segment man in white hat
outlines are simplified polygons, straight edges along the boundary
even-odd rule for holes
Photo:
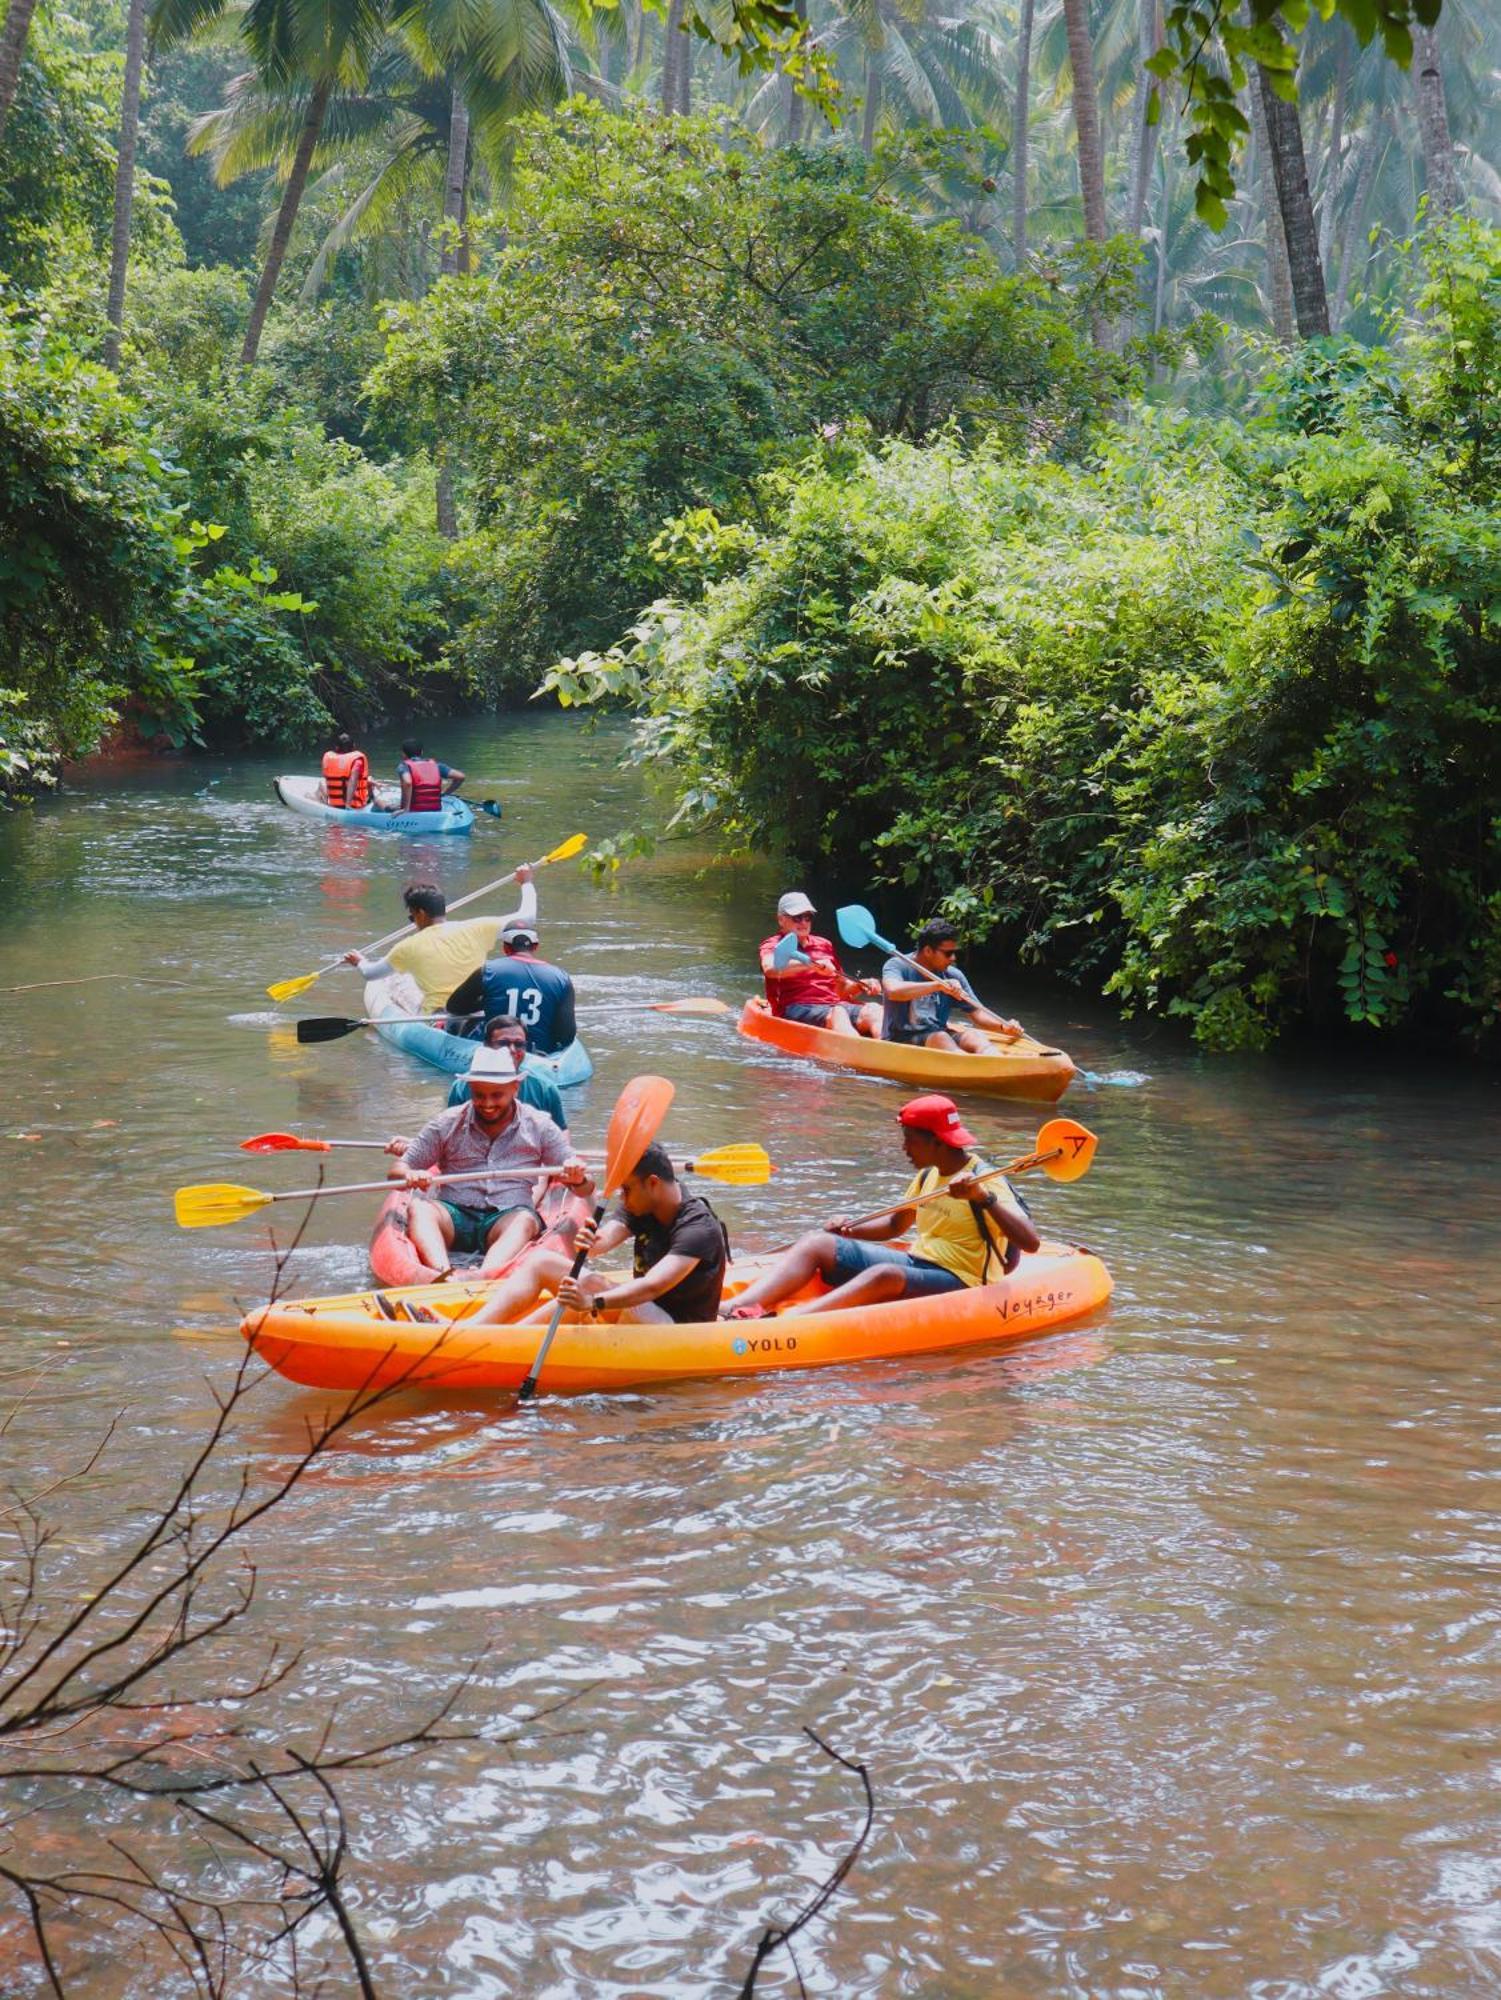
[[[845,1035],[862,1034],[878,1039],[882,1014],[879,1006],[854,1004],[882,990],[874,980],[851,980],[844,975],[831,940],[813,933],[814,904],[800,891],[783,893],[777,905],[777,931],[761,943],[759,955],[769,1004],[775,1016]]]
[[[572,1154],[567,1138],[547,1115],[518,1101],[520,1078],[509,1050],[477,1047],[468,1074],[469,1100],[432,1118],[406,1147],[390,1175],[416,1192],[408,1220],[409,1235],[418,1255],[444,1279],[451,1277],[453,1254],[483,1253],[482,1274],[492,1276],[544,1228],[532,1196],[539,1177],[548,1172],[572,1188],[589,1189],[588,1169]],[[431,1179],[441,1174],[483,1172],[483,1179],[454,1182],[429,1192]]]

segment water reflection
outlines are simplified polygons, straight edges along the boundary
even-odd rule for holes
[[[412,1714],[477,1666],[473,1712],[516,1744],[453,1746],[435,1765],[355,1785],[363,1922],[384,1991],[475,1995],[716,1996],[735,1989],[760,1926],[806,1897],[858,1825],[858,1799],[799,1733],[805,1720],[871,1765],[879,1819],[862,1868],[798,1953],[809,1992],[843,1996],[1265,1996],[1484,1993],[1501,1971],[1493,1732],[1498,1647],[1496,1091],[1492,1076],[1353,1054],[1208,1061],[1174,1038],[982,964],[984,980],[1101,1077],[1150,1077],[1069,1100],[1103,1141],[1085,1182],[1034,1192],[1043,1229],[1099,1248],[1119,1283],[1107,1317],[1028,1347],[508,1410],[409,1396],[353,1425],[263,1543],[256,1636],[306,1635],[314,1657],[290,1721]],[[302,823],[269,803],[269,763],[134,770],[0,825],[0,985],[111,971],[122,983],[0,998],[0,1147],[12,1292],[3,1385],[31,1393],[6,1438],[8,1468],[57,1476],[120,1406],[129,1414],[76,1533],[79,1563],[138,1509],[205,1423],[235,1307],[270,1283],[264,1227],[182,1235],[171,1225],[171,1187],[220,1177],[295,1187],[307,1162],[240,1157],[238,1139],[266,1128],[381,1136],[431,1113],[443,1087],[363,1036],[304,1048],[273,1022],[262,988],[401,921],[400,882],[427,869],[455,896],[581,825],[602,839],[650,813],[614,733],[530,720],[477,729],[455,754],[500,780],[508,819],[431,848]],[[906,1179],[893,1136],[900,1086],[828,1075],[740,1043],[728,1025],[641,1012],[642,1002],[697,991],[737,1001],[780,879],[672,841],[601,889],[565,869],[541,880],[546,948],[575,972],[599,1076],[576,1100],[579,1136],[596,1137],[624,1077],[650,1067],[678,1081],[671,1134],[698,1147],[756,1137],[777,1161],[769,1187],[711,1192],[747,1252],[783,1243],[824,1213],[883,1200]],[[257,1479],[290,1461],[320,1400],[271,1380],[243,1414],[236,1442]],[[358,1283],[368,1212],[318,1203],[292,1272],[308,1292]],[[1042,1119],[1025,1106],[973,1106],[986,1147],[1018,1151]],[[91,1968],[91,1996],[174,1991],[125,1953]],[[299,1008],[356,1014],[359,981],[335,973]],[[796,1990],[784,1965],[761,1990]]]

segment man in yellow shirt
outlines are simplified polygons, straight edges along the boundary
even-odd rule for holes
[[[446,918],[446,898],[432,883],[408,883],[402,898],[417,933],[396,943],[382,958],[368,959],[357,951],[346,953],[343,962],[355,966],[367,982],[401,973],[410,976],[421,991],[421,1008],[427,1012],[441,1012],[449,995],[496,952],[502,928],[518,920],[534,924],[538,906],[531,865],[523,863],[514,871],[522,892],[517,910],[503,915],[453,922]]]
[[[819,1277],[830,1290],[789,1310],[788,1316],[930,1296],[996,1281],[1041,1240],[1005,1180],[981,1182],[988,1170],[951,1099],[928,1094],[910,1101],[898,1113],[903,1148],[915,1172],[898,1206],[874,1221],[855,1224],[841,1219],[802,1237],[767,1275],[725,1304],[721,1318],[754,1318]],[[911,1250],[895,1248],[890,1242],[915,1228]],[[944,1198],[913,1205],[942,1187]]]

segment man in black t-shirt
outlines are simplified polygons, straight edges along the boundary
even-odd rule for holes
[[[596,1227],[589,1221],[578,1231],[574,1248],[587,1250],[591,1260],[635,1238],[634,1272],[629,1279],[587,1270],[576,1281],[569,1275],[572,1258],[560,1252],[534,1251],[512,1275],[498,1283],[480,1311],[464,1322],[466,1326],[514,1322],[533,1306],[544,1290],[554,1292],[569,1319],[604,1316],[623,1321],[646,1323],[706,1323],[716,1319],[730,1250],[726,1229],[706,1200],[684,1192],[666,1150],[654,1144],[647,1148],[621,1190],[621,1200]],[[540,1319],[550,1318],[551,1306],[535,1315]]]

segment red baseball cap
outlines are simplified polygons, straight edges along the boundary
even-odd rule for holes
[[[898,1121],[905,1127],[924,1130],[939,1140],[956,1148],[973,1149],[977,1142],[962,1122],[959,1112],[951,1099],[938,1093],[918,1097],[905,1104],[898,1113]]]

